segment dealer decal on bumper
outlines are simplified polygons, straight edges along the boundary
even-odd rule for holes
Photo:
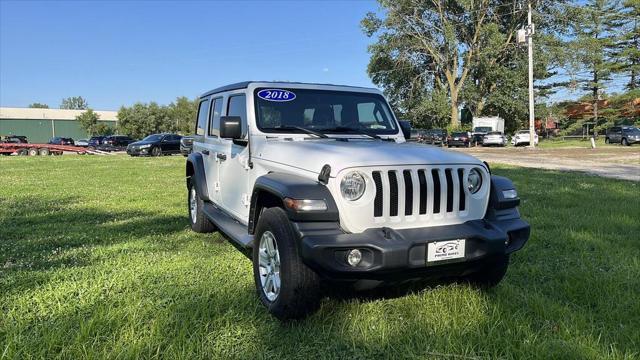
[[[434,242],[428,243],[427,254],[427,262],[432,262],[459,258],[463,258],[465,253],[465,239],[457,239],[455,240],[451,240]]]

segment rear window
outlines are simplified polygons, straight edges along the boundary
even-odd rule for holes
[[[456,132],[452,133],[452,136],[467,136],[467,133],[463,132]]]

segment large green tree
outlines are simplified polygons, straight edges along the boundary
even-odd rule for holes
[[[408,116],[416,120],[418,126],[459,126],[459,109],[464,105],[476,114],[484,113],[487,106],[495,115],[496,106],[502,102],[494,101],[490,97],[509,99],[505,113],[513,117],[522,116],[526,102],[526,63],[522,50],[515,46],[515,32],[525,23],[526,13],[520,1],[462,0],[379,0],[384,10],[384,18],[370,12],[362,21],[362,27],[368,36],[376,36],[376,42],[369,47],[371,58],[368,68],[372,81],[383,88],[395,106]],[[537,21],[542,24],[550,22],[552,10],[557,9],[563,1],[541,1],[535,1]],[[544,31],[539,31],[540,35],[551,36],[560,28],[543,26]],[[548,62],[544,62],[537,75],[548,78],[547,68]]]
[[[587,92],[593,105],[593,120],[598,123],[598,102],[613,74],[617,67],[616,60],[616,48],[620,36],[619,32],[625,22],[620,1],[614,0],[590,0],[581,6],[573,6],[568,13],[571,20],[570,25],[573,32],[573,40],[571,44],[571,50],[574,55],[571,66],[575,81],[575,87]]]
[[[616,45],[617,49],[614,53],[615,69],[616,73],[629,77],[626,86],[629,90],[640,89],[640,0],[626,0],[623,4],[623,9],[621,14],[623,18],[622,36],[621,34]]]
[[[194,123],[197,111],[197,100],[191,100],[183,96],[178,98],[168,106],[171,118],[175,121],[176,126],[176,130],[182,134],[191,134],[194,130]]]
[[[85,110],[88,109],[88,104],[86,100],[82,97],[81,96],[77,96],[75,97],[70,97],[63,99],[60,105],[60,109]]]
[[[134,138],[141,138],[153,133],[172,132],[177,130],[176,121],[172,118],[170,109],[166,106],[161,106],[154,102],[146,104],[142,103],[137,103],[130,107],[121,107],[118,113],[118,132],[128,135]]]
[[[99,118],[99,114],[98,114],[91,109],[87,109],[86,111],[76,117],[76,119],[80,124],[80,125],[88,134],[92,136],[97,134],[97,127]]]

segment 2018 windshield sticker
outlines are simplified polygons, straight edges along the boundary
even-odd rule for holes
[[[262,99],[267,101],[282,102],[291,101],[295,99],[296,97],[295,93],[287,90],[279,89],[263,89],[257,93],[257,96]]]

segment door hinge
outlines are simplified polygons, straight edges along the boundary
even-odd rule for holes
[[[248,194],[243,194],[242,197],[242,204],[246,207],[248,207],[250,204],[250,198]]]
[[[220,183],[218,182],[214,182],[214,190],[217,192],[221,191],[220,190]]]

